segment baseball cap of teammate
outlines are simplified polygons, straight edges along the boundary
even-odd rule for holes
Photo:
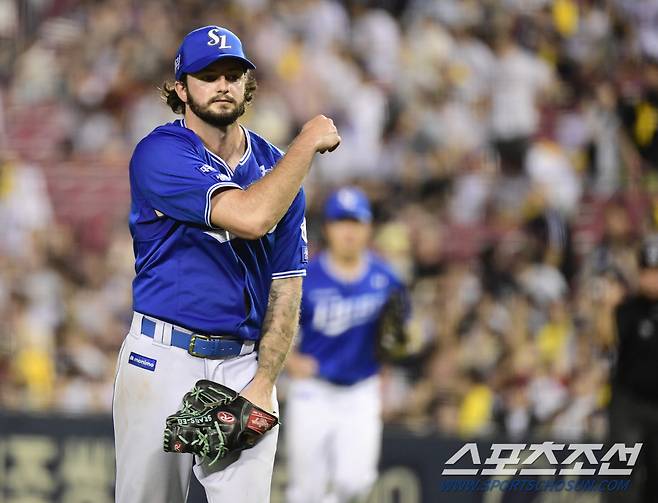
[[[231,58],[239,60],[251,69],[256,69],[255,65],[245,56],[240,39],[228,29],[213,25],[209,25],[195,30],[187,34],[181,44],[174,62],[175,78],[180,81],[183,74],[194,73],[199,71],[218,60],[225,58]]]
[[[654,235],[645,239],[639,251],[639,264],[640,268],[658,268],[658,235]]]
[[[368,224],[372,219],[372,214],[369,201],[364,192],[357,188],[353,187],[344,187],[334,192],[327,200],[324,211],[326,221],[331,221],[347,219],[351,219]]]

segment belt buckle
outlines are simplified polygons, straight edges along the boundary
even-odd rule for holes
[[[195,348],[195,343],[197,339],[208,341],[212,338],[209,336],[198,334],[192,333],[188,349],[188,353],[193,356],[201,358],[214,358],[201,354],[197,353],[194,348]]]

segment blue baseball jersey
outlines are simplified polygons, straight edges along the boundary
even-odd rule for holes
[[[345,282],[332,273],[326,253],[322,253],[308,264],[308,275],[304,282],[301,315],[301,338],[298,349],[300,353],[313,356],[319,364],[319,377],[337,384],[350,385],[376,374],[380,367],[376,357],[376,329],[385,301],[393,290],[406,289],[400,280],[387,264],[375,255],[368,253],[366,269],[360,278],[351,282]]]
[[[246,139],[246,151],[234,170],[219,157],[207,149],[197,135],[186,127],[184,120],[178,120],[155,129],[136,146],[130,164],[131,198],[130,230],[133,238],[136,276],[133,282],[133,304],[134,310],[204,334],[231,335],[242,339],[255,340],[259,339],[272,280],[306,275],[307,254],[305,219],[305,195],[301,189],[283,218],[262,238],[255,240],[240,239],[225,230],[213,227],[210,218],[212,196],[216,191],[230,189],[242,190],[265,175],[283,155],[279,149],[249,130],[242,128]]]

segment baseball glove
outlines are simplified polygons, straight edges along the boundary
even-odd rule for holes
[[[376,335],[376,348],[379,359],[383,361],[392,361],[397,360],[406,356],[409,336],[405,327],[406,323],[407,306],[407,302],[405,294],[401,288],[392,292],[384,304],[379,319]]]
[[[182,408],[167,418],[164,434],[164,451],[169,452],[196,454],[211,466],[229,453],[243,450],[252,447],[258,443],[268,431],[278,424],[277,417],[258,407],[232,389],[208,380],[199,380],[191,391],[184,396]]]

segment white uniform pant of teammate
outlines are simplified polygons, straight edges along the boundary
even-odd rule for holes
[[[240,392],[255,375],[257,367],[256,353],[223,360],[212,360],[192,356],[182,349],[161,344],[131,329],[122,346],[119,356],[113,406],[117,470],[115,502],[120,503],[182,503],[186,501],[194,458],[191,454],[167,453],[163,451],[163,435],[166,417],[179,409],[183,397],[199,379],[210,379]],[[238,459],[228,458],[225,463],[210,470],[205,465],[194,464],[194,471],[205,490],[209,503],[239,502],[244,503],[263,503],[269,501],[271,480],[278,433],[278,425],[264,437],[255,447],[242,451]],[[131,352],[156,360],[154,372],[128,363]]]
[[[288,503],[343,503],[367,496],[377,477],[377,466],[380,452],[382,428],[381,413],[380,382],[378,377],[373,377],[351,386],[339,386],[317,379],[293,380],[289,389],[285,421],[289,476],[287,495]]]

